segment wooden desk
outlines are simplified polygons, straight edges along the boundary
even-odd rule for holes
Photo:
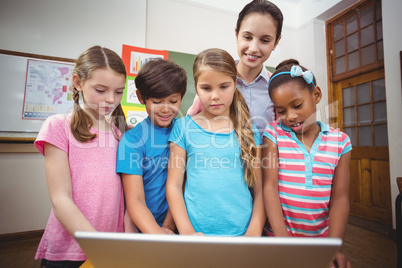
[[[94,268],[94,267],[90,261],[91,260],[88,260],[84,262],[80,267],[81,268]]]

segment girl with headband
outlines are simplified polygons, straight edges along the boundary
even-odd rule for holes
[[[263,189],[265,206],[269,222],[266,232],[271,236],[312,237],[337,237],[343,239],[345,234],[349,212],[349,165],[352,147],[349,137],[344,133],[316,120],[316,105],[320,102],[322,95],[313,74],[293,59],[279,63],[268,84],[269,93],[280,120],[272,122],[267,126],[263,134]],[[338,252],[331,267],[346,267],[347,261],[344,255]]]

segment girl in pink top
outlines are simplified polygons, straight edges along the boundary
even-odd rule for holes
[[[34,144],[37,149],[44,155],[48,185],[52,206],[52,210],[35,258],[42,259],[41,267],[79,267],[87,258],[73,237],[76,231],[124,232],[124,201],[123,190],[120,177],[115,173],[117,145],[122,134],[126,129],[124,114],[120,104],[125,86],[126,74],[125,67],[121,59],[114,51],[98,46],[94,46],[82,53],[78,59],[72,78],[73,86],[73,97],[75,104],[72,112],[68,114],[53,115],[45,121]]]

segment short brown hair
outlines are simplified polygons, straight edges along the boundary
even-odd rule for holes
[[[187,89],[187,78],[186,71],[181,67],[175,63],[161,58],[155,58],[157,59],[152,59],[143,65],[138,74],[135,80],[136,87],[144,101],[149,98],[164,98],[175,93],[180,93],[182,99]]]

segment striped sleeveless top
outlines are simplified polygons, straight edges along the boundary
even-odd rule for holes
[[[346,134],[319,121],[316,122],[320,126],[321,131],[308,152],[303,144],[298,139],[293,131],[281,122],[273,121],[266,128],[263,135],[268,138],[278,146],[279,160],[279,195],[285,222],[288,231],[291,236],[328,237],[329,217],[329,204],[331,193],[332,182],[335,169],[341,156],[353,149],[349,138]],[[272,230],[268,224],[268,235],[273,235]]]

